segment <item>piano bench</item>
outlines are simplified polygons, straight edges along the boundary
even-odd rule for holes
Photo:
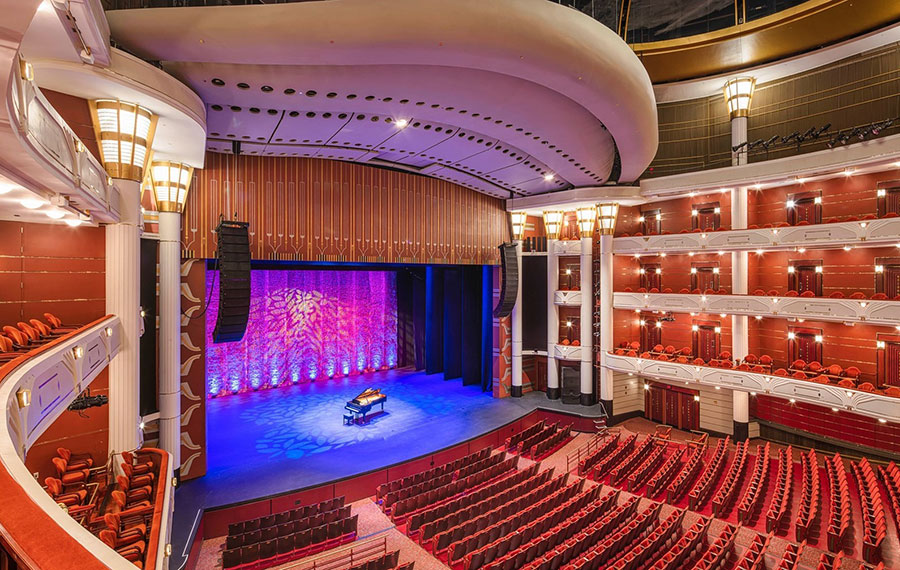
[[[344,425],[352,425],[355,423],[354,414],[350,413],[345,413],[343,416],[343,421]]]

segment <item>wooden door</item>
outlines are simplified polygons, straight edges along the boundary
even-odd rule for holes
[[[665,415],[665,394],[666,390],[657,384],[651,384],[649,389],[645,391],[645,417],[655,422],[664,423]]]
[[[719,286],[719,274],[714,272],[715,267],[696,267],[696,272],[692,274],[692,289],[700,289],[701,292],[705,292],[707,289],[718,290]]]
[[[885,342],[884,358],[885,368],[883,381],[885,385],[900,386],[900,342]]]
[[[884,270],[884,286],[882,292],[886,294],[888,298],[892,299],[900,294],[900,265],[885,265]]]
[[[680,420],[680,413],[679,393],[673,390],[667,389],[665,391],[665,418],[662,422],[675,427],[681,429]]]
[[[705,325],[700,325],[697,332],[693,334],[694,342],[693,351],[695,355],[708,361],[717,357],[719,353],[719,333],[715,333],[715,326]]]

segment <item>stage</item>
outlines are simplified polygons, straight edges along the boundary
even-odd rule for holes
[[[547,399],[544,393],[530,393],[521,398],[496,399],[476,386],[462,386],[460,379],[444,381],[442,374],[431,375],[403,369],[391,370],[217,398],[208,401],[207,416],[208,470],[204,477],[184,483],[176,491],[176,511],[173,538],[174,553],[181,554],[200,510],[238,503],[330,482],[422,456],[499,428],[540,407],[591,417],[599,416],[599,406],[564,405]],[[365,425],[343,425],[344,404],[369,386],[379,388],[387,397],[383,413],[373,414]]]

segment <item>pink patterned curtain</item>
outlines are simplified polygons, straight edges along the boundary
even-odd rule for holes
[[[218,279],[213,270],[207,274],[207,294],[212,293],[207,319],[207,390],[210,397],[355,374],[394,367],[397,362],[397,307],[395,274],[391,271],[253,270],[251,276],[251,304],[247,330],[241,342],[214,344],[211,340],[218,310]]]

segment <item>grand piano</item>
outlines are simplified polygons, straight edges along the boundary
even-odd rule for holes
[[[365,421],[366,416],[371,410],[374,405],[381,404],[381,410],[384,411],[384,403],[387,397],[378,389],[372,388],[368,388],[354,398],[345,404],[344,424],[351,424],[361,420]]]

